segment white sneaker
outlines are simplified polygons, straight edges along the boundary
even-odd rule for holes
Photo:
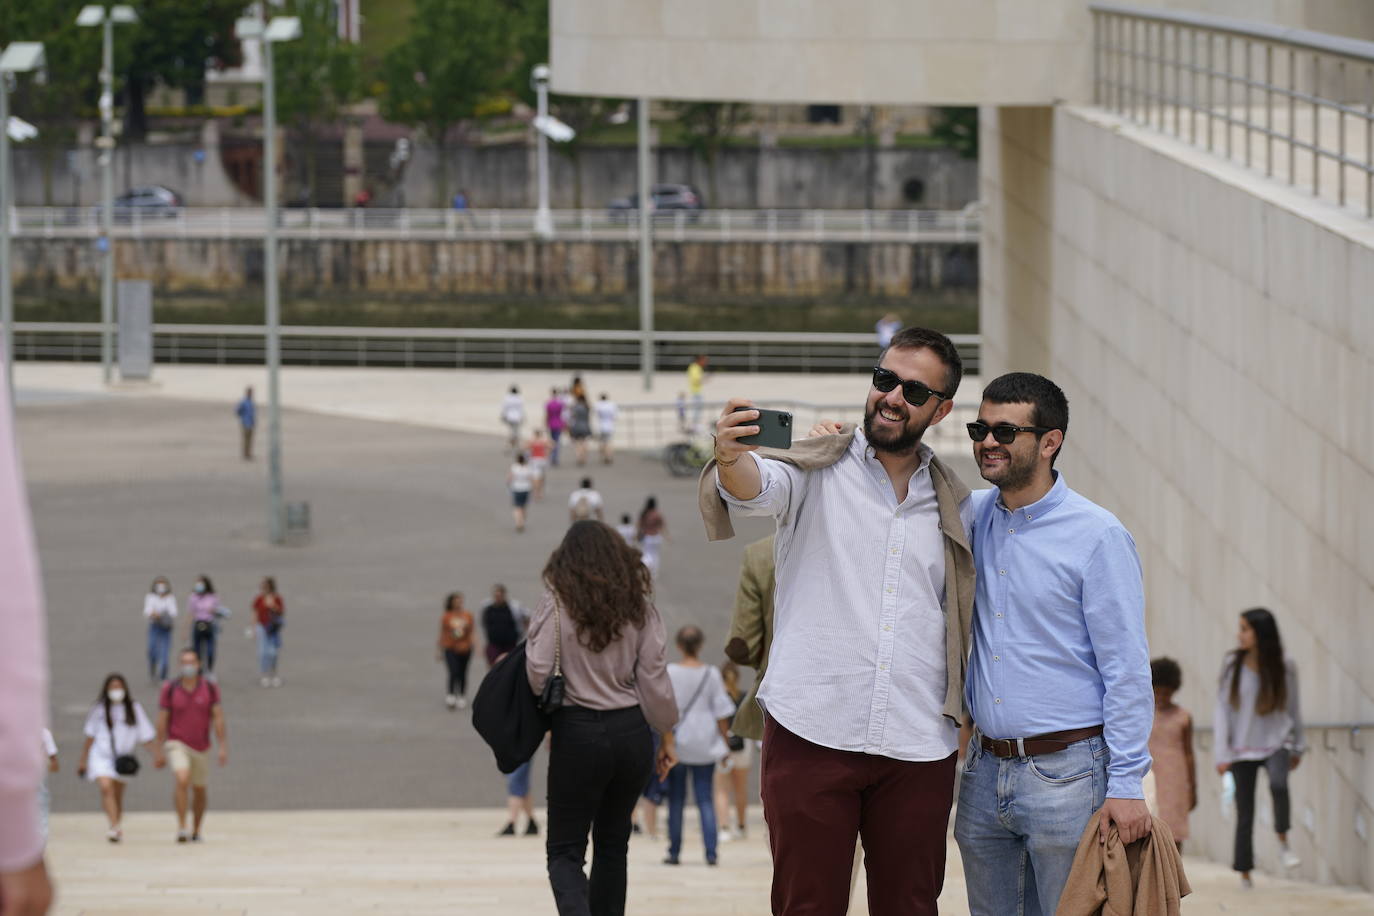
[[[452,694],[448,694],[445,699],[446,706],[450,709],[456,708],[458,704],[458,698]]]
[[[1299,856],[1291,850],[1289,846],[1285,845],[1280,848],[1280,862],[1285,869],[1292,869],[1297,867],[1301,864],[1301,860]]]
[[[468,702],[465,697],[459,696],[457,699],[457,709],[466,709],[468,706]]]
[[[1253,881],[1249,876],[1243,875],[1240,877],[1241,889],[1248,891],[1253,889]]]
[[[733,831],[729,828],[726,828],[719,831],[718,836],[718,842],[723,844],[733,841],[734,837]]]
[[[271,687],[277,688],[282,686],[282,682],[281,678],[275,676],[271,678]]]
[[[263,688],[267,688],[271,686],[271,679],[265,676],[260,678],[260,686]]]

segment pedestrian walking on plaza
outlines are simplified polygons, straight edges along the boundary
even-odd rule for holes
[[[520,395],[518,387],[513,385],[509,390],[503,401],[500,413],[502,422],[507,426],[509,432],[508,439],[508,446],[513,452],[519,450],[521,439],[521,431],[525,418],[525,410],[523,400]]]
[[[628,545],[638,547],[638,527],[629,513],[622,513],[620,523],[615,528],[616,532],[623,538]]]
[[[539,831],[534,815],[531,782],[532,758],[506,776],[507,795],[508,822],[497,836],[515,836],[522,832],[517,830],[517,825],[520,815],[524,814],[526,824],[522,835],[537,836]]]
[[[570,402],[581,398],[585,399],[587,395],[586,388],[581,376],[573,376],[567,394],[567,401]]]
[[[702,631],[694,626],[684,626],[677,634],[675,641],[683,660],[668,666],[678,710],[678,722],[674,731],[678,762],[668,774],[669,846],[664,864],[676,865],[680,863],[684,811],[689,781],[699,810],[706,864],[716,865],[718,838],[713,786],[716,763],[728,760],[728,728],[736,706],[726,692],[719,669],[703,663],[699,657],[704,638]]]
[[[1151,661],[1151,674],[1155,700],[1154,718],[1148,745],[1151,758],[1159,816],[1167,823],[1180,851],[1189,834],[1189,814],[1197,805],[1197,776],[1193,745],[1193,723],[1189,712],[1173,702],[1174,695],[1181,686],[1181,668],[1172,658],[1162,657]]]
[[[536,429],[526,447],[530,465],[533,472],[533,497],[537,500],[542,499],[545,479],[549,461],[549,440],[545,437],[542,429]]]
[[[240,425],[242,445],[242,459],[247,460],[252,460],[252,450],[253,438],[256,422],[256,409],[253,398],[253,387],[247,387],[243,397],[238,403],[235,412]]]
[[[577,464],[580,468],[586,464],[589,451],[589,440],[592,434],[591,421],[591,409],[585,396],[577,396],[569,407],[569,433],[573,440]]]
[[[626,909],[626,864],[633,809],[655,766],[661,777],[676,761],[672,729],[677,720],[677,708],[665,664],[663,623],[651,600],[652,582],[638,555],[610,527],[595,521],[574,522],[542,572],[546,590],[532,619],[527,647],[527,671],[533,693],[540,696],[555,670],[562,673],[565,705],[553,712],[549,771],[546,851],[550,883],[560,916],[620,916]],[[583,871],[589,832],[594,845],[590,879]],[[650,729],[660,732],[663,741],[655,758]]]
[[[504,584],[493,585],[491,601],[481,608],[480,619],[486,643],[485,656],[489,666],[495,664],[496,660],[514,649],[522,639],[522,631],[528,616],[523,607],[509,597]]]
[[[0,410],[0,582],[5,583],[0,601],[0,758],[5,762],[0,771],[0,902],[4,916],[41,916],[48,911],[53,896],[44,858],[44,837],[38,809],[44,777],[41,758],[35,746],[47,717],[48,656],[42,580],[11,409]],[[0,371],[0,404],[10,405],[11,394],[4,371]]]
[[[550,459],[551,465],[555,467],[559,466],[560,444],[560,439],[566,426],[565,417],[566,406],[558,388],[552,388],[550,398],[545,404],[545,423],[552,441],[552,446]]]
[[[220,621],[230,615],[228,609],[223,607],[210,579],[204,575],[199,575],[195,581],[191,595],[187,598],[187,608],[191,621],[190,628],[191,645],[203,664],[207,674],[213,675]]]
[[[516,454],[514,461],[508,470],[507,483],[513,502],[513,515],[516,532],[524,532],[528,502],[536,480],[535,472],[528,462],[524,452]]]
[[[963,668],[973,604],[973,562],[961,513],[970,491],[921,440],[926,430],[947,417],[962,374],[962,361],[948,337],[926,329],[908,328],[897,334],[872,375],[861,430],[849,427],[764,454],[737,439],[759,432],[751,400],[731,398],[717,423],[715,457],[701,478],[701,503],[709,537],[716,540],[733,536],[727,505],[744,514],[777,519],[776,626],[758,701],[766,708],[761,776],[762,799],[774,864],[772,903],[775,914],[842,913],[847,909],[857,839],[862,836],[870,909],[874,916],[935,914],[945,872],[946,830],[953,791],[958,724],[963,711]]]
[[[157,576],[144,600],[143,615],[147,624],[147,654],[149,678],[152,683],[159,684],[167,679],[171,640],[175,619],[178,613],[176,600],[169,581],[165,576]]]
[[[899,318],[894,313],[888,312],[875,324],[875,333],[880,351],[886,349],[890,344],[895,334],[900,331],[902,326]]]
[[[722,680],[726,692],[734,706],[726,739],[729,753],[715,775],[715,808],[722,841],[745,838],[747,834],[747,808],[749,800],[748,777],[753,762],[754,742],[737,732],[734,727],[746,698],[746,693],[740,684],[740,668],[734,661],[727,661],[720,668]],[[732,805],[734,809],[734,819],[730,817]]]
[[[112,673],[105,679],[99,697],[87,716],[83,730],[85,739],[77,769],[78,776],[96,784],[100,789],[102,806],[109,824],[107,839],[112,843],[120,842],[122,835],[123,798],[127,780],[135,775],[138,769],[136,753],[139,745],[145,746],[157,767],[162,768],[165,763],[162,747],[156,740],[157,733],[142,706],[133,699],[124,678],[119,673]]]
[[[695,433],[701,421],[701,415],[704,407],[703,394],[703,388],[706,376],[706,370],[709,360],[705,354],[698,354],[686,369],[687,389],[691,401],[690,418],[684,425],[691,431]]]
[[[1288,782],[1290,771],[1297,768],[1306,749],[1300,708],[1298,674],[1295,662],[1285,654],[1275,616],[1266,608],[1253,608],[1240,614],[1237,648],[1229,653],[1223,663],[1214,718],[1216,771],[1220,774],[1230,773],[1234,781],[1237,813],[1233,865],[1245,887],[1252,886],[1255,796],[1259,770],[1266,771],[1272,801],[1274,826],[1279,843],[1281,864],[1288,870],[1302,863],[1287,841],[1292,816]]]
[[[274,578],[265,576],[260,584],[260,593],[254,598],[253,607],[256,620],[255,632],[257,637],[260,683],[263,688],[280,687],[282,682],[278,674],[278,664],[284,625],[284,602],[277,590]]]
[[[467,708],[466,692],[467,674],[473,647],[475,622],[472,614],[464,608],[464,595],[456,592],[448,595],[441,618],[437,647],[438,656],[445,662],[447,670],[447,685],[445,703],[449,710]]]
[[[964,760],[955,834],[963,858],[971,916],[1000,916],[1022,895],[1043,914],[1055,913],[1085,828],[1098,810],[1101,843],[1114,823],[1124,846],[1150,834],[1154,824],[1141,785],[1150,764],[1148,745],[1154,705],[1145,628],[1141,566],[1131,534],[1111,513],[1070,489],[1054,465],[1065,441],[1069,417],[1068,399],[1052,380],[1030,373],[1010,373],[987,384],[976,421],[967,425],[980,474],[995,487],[972,494],[972,536],[977,566],[976,600],[967,694],[974,730]]]
[[[658,508],[656,498],[649,495],[642,509],[636,527],[636,535],[643,557],[643,561],[653,576],[657,576],[660,568],[662,546],[667,535],[666,521]]]
[[[600,493],[595,489],[591,478],[586,477],[581,480],[580,487],[570,494],[569,502],[570,522],[586,520],[604,521],[604,501]]]
[[[173,798],[178,824],[177,843],[201,841],[201,828],[208,804],[208,756],[211,745],[211,729],[218,747],[218,763],[222,768],[228,762],[227,729],[218,686],[205,677],[197,653],[188,647],[179,654],[179,678],[164,685],[160,694],[156,734],[175,777]],[[191,830],[187,829],[188,806],[192,817]]]
[[[613,461],[613,438],[618,416],[618,405],[603,392],[595,405],[597,434],[600,445],[600,453],[603,464],[610,465]]]

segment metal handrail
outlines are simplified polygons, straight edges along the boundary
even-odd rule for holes
[[[911,241],[976,244],[982,227],[976,205],[957,211],[931,210],[659,210],[652,215],[653,233],[662,240],[736,241],[781,240]],[[292,239],[400,238],[425,240],[448,239],[528,238],[535,236],[535,210],[382,209],[378,208],[330,209],[279,209],[277,218],[279,238]],[[143,212],[135,208],[117,210],[113,233],[116,238],[257,238],[267,230],[265,209],[224,207]],[[76,206],[72,207],[18,207],[11,216],[15,237],[75,238],[100,236],[100,208]],[[554,236],[565,239],[628,240],[636,237],[638,216],[635,210],[553,210]]]
[[[1093,17],[1093,65],[1094,103],[1136,123],[1151,127],[1265,173],[1346,207],[1351,201],[1351,178],[1364,189],[1363,214],[1374,219],[1374,42],[1212,15],[1101,2],[1088,4]]]

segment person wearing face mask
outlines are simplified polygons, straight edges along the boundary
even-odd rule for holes
[[[173,798],[178,821],[177,843],[201,841],[201,827],[207,806],[208,754],[211,744],[210,734],[212,726],[218,747],[218,763],[222,768],[228,761],[227,728],[217,684],[203,677],[198,655],[194,648],[185,648],[179,655],[179,678],[164,685],[160,694],[157,727],[158,743],[163,746],[175,777]],[[187,831],[188,795],[193,818],[191,831]]]
[[[147,651],[150,682],[159,683],[167,679],[171,639],[174,622],[178,612],[177,603],[168,579],[159,575],[153,582],[149,592],[145,597],[143,613],[148,625]]]
[[[187,602],[188,611],[191,617],[191,644],[206,672],[212,676],[214,670],[217,639],[220,619],[230,616],[228,609],[223,607],[209,577],[201,574],[196,580]]]
[[[156,733],[142,706],[132,699],[122,674],[112,673],[105,679],[100,695],[88,715],[84,727],[85,740],[77,770],[77,775],[99,785],[103,809],[109,822],[107,838],[112,843],[118,843],[122,838],[121,824],[125,782],[135,774],[120,771],[115,762],[122,758],[135,756],[139,745],[143,745],[153,758],[155,767],[162,768],[165,762],[161,748],[155,741]]]

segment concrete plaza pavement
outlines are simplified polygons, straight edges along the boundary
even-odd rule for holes
[[[237,812],[216,815],[203,844],[180,846],[171,843],[171,820],[164,814],[138,814],[128,820],[122,845],[107,844],[99,815],[67,814],[54,817],[49,861],[59,888],[55,916],[343,916],[383,913],[399,916],[554,914],[545,871],[543,838],[496,838],[491,835],[505,813],[490,809]],[[627,913],[661,916],[756,916],[767,912],[771,868],[759,811],[753,810],[749,839],[721,845],[719,867],[705,866],[694,816],[687,817],[681,867],[662,866],[664,843],[644,836],[631,838]],[[1184,900],[1183,911],[1191,916],[1240,913],[1249,916],[1317,916],[1321,914],[1374,914],[1374,896],[1346,889],[1316,886],[1257,875],[1255,889],[1242,892],[1234,874],[1225,868],[1190,858],[1185,865],[1195,893]],[[942,912],[967,914],[966,894],[957,848],[950,841]],[[864,878],[860,875],[850,913],[867,914]]]

